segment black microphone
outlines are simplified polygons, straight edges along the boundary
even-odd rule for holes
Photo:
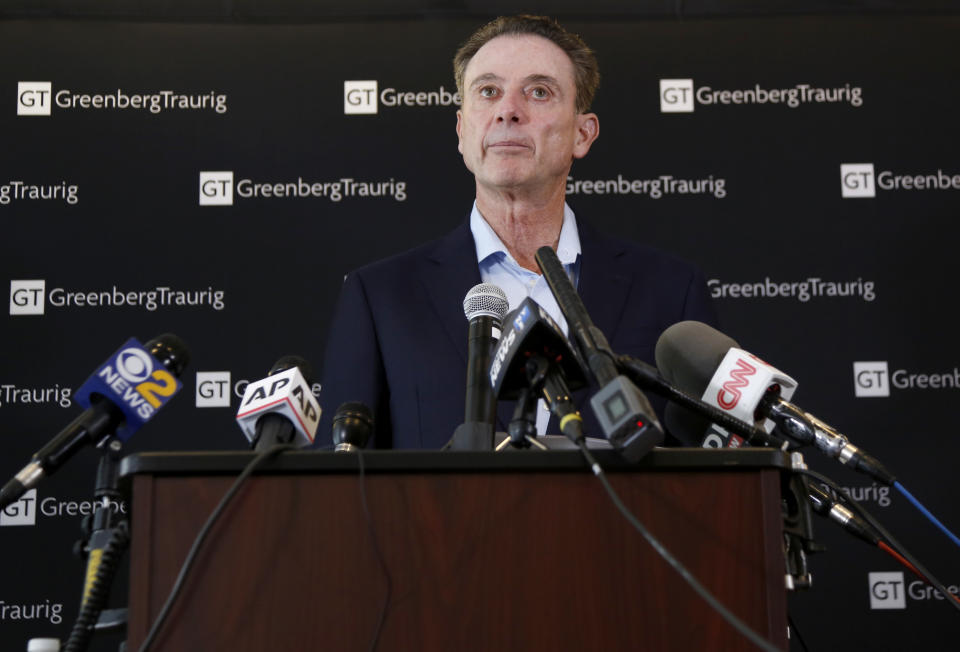
[[[336,452],[351,452],[365,448],[373,431],[373,416],[370,408],[361,402],[345,402],[339,406],[333,419],[332,432]]]
[[[656,346],[657,365],[667,379],[685,391],[716,402],[719,407],[736,415],[755,415],[760,419],[771,419],[777,427],[775,431],[801,445],[813,445],[829,456],[888,485],[896,480],[876,459],[851,444],[847,438],[817,418],[784,399],[781,395],[785,387],[795,388],[795,381],[755,356],[739,348],[734,340],[701,322],[687,321],[673,325],[662,334]]]
[[[490,365],[489,380],[497,399],[521,399],[515,422],[521,421],[528,416],[524,407],[534,402],[534,395],[541,395],[558,421],[562,433],[575,441],[583,437],[582,420],[573,403],[570,388],[577,389],[585,385],[584,362],[580,360],[559,326],[545,310],[529,296],[505,319],[504,331]],[[518,443],[527,436],[534,426],[523,428],[522,424],[511,422],[511,439]]]
[[[496,401],[487,375],[492,351],[498,341],[503,317],[507,313],[509,306],[507,298],[502,289],[495,284],[483,283],[473,287],[464,298],[463,307],[465,315],[469,322],[468,341],[468,363],[466,385],[465,417],[464,422],[482,422],[494,425]]]
[[[167,333],[150,340],[143,346],[132,337],[77,389],[75,396],[78,403],[87,409],[43,447],[33,455],[30,462],[0,490],[0,509],[5,508],[46,477],[52,474],[86,444],[98,444],[108,437],[115,436],[125,441],[156,414],[182,386],[177,379],[190,359],[185,343],[175,335]]]
[[[294,444],[305,446],[313,442],[320,416],[320,408],[312,392],[312,369],[308,362],[300,356],[290,355],[281,358],[274,364],[264,379],[248,384],[236,419],[254,451],[264,451],[281,444]]]
[[[614,355],[604,335],[592,322],[580,298],[552,247],[544,246],[537,251],[536,260],[556,300],[568,323],[571,335],[593,374],[600,389],[589,401],[608,441],[629,461],[636,462],[654,447],[663,442],[664,433],[646,396],[626,377],[618,373]]]
[[[490,450],[493,446],[496,412],[496,400],[487,376],[492,351],[499,337],[502,320],[509,307],[507,298],[502,289],[495,284],[481,283],[470,289],[464,298],[463,309],[469,323],[468,334],[468,347],[464,421],[456,430],[447,446],[454,450]]]
[[[516,399],[531,384],[526,361],[536,355],[541,355],[554,364],[559,365],[572,389],[578,389],[586,384],[583,361],[579,358],[560,328],[544,308],[528,296],[505,319],[503,332],[490,364],[488,381],[497,399]]]
[[[733,436],[738,436],[755,446],[781,448],[784,442],[760,428],[735,417],[715,406],[687,394],[664,379],[657,368],[641,360],[625,355],[619,355],[617,359],[617,366],[637,384],[645,390],[652,391],[666,398],[671,402],[666,405],[665,419],[668,431],[686,446],[700,447],[704,432],[708,429],[708,421],[724,428]]]

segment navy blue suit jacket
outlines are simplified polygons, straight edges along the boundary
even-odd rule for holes
[[[320,401],[324,410],[316,443],[329,445],[332,418],[340,403],[359,400],[373,409],[375,422],[374,445],[379,448],[441,448],[464,418],[468,323],[461,306],[468,289],[481,282],[474,243],[468,221],[449,234],[410,251],[361,268],[346,277],[334,315],[325,354]],[[582,251],[578,291],[593,322],[603,331],[616,353],[633,355],[653,364],[656,339],[669,325],[688,318],[715,324],[715,315],[702,274],[695,267],[649,247],[609,238],[577,219]],[[603,437],[582,392],[578,392],[576,403],[585,417],[585,435]],[[514,401],[499,403],[497,430],[506,431]],[[656,397],[648,396],[662,418],[663,402]],[[553,419],[547,433],[560,432]]]

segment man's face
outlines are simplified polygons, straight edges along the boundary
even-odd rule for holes
[[[549,40],[536,35],[498,36],[481,47],[467,65],[464,77],[464,95],[462,109],[457,112],[458,148],[468,169],[475,175],[478,184],[492,189],[513,190],[545,188],[558,183],[564,184],[573,159],[585,156],[599,130],[595,114],[577,114],[575,108],[576,93],[573,64],[565,52]]]

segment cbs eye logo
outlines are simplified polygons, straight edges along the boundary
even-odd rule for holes
[[[131,383],[135,384],[143,382],[151,375],[153,364],[152,360],[147,353],[138,349],[126,349],[119,354],[117,360],[117,371],[124,379]]]
[[[155,409],[162,405],[161,397],[166,398],[173,396],[177,389],[177,381],[171,373],[162,368],[154,370],[153,358],[146,352],[135,348],[128,348],[120,352],[116,359],[116,371],[120,376],[134,387],[135,391]],[[141,416],[147,417],[154,411],[140,405]],[[127,398],[126,391],[123,398]]]

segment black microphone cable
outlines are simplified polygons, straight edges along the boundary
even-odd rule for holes
[[[293,444],[279,444],[261,452],[246,466],[212,512],[196,537],[187,555],[168,597],[157,616],[140,647],[138,652],[146,652],[153,643],[166,620],[172,607],[184,586],[185,580],[202,546],[213,526],[218,520],[249,477],[257,468],[271,458],[285,451],[298,449]]]
[[[837,497],[854,509],[858,514],[886,540],[886,545],[882,541],[877,544],[879,548],[902,563],[925,582],[940,592],[948,603],[960,612],[960,598],[949,592],[943,584],[937,579],[901,544],[858,502],[844,492],[834,481],[819,473],[811,470],[797,468],[796,472],[806,475],[820,482],[831,489]]]
[[[392,579],[387,566],[385,558],[379,545],[376,531],[369,507],[366,489],[366,479],[363,452],[373,432],[374,418],[370,408],[361,402],[345,402],[338,407],[333,419],[332,438],[336,453],[353,453],[357,454],[359,490],[361,505],[375,556],[385,579],[386,588],[376,627],[369,645],[370,652],[376,649],[385,622],[392,593]]]
[[[366,481],[363,453],[363,448],[358,448],[354,451],[357,456],[359,474],[358,475],[361,503],[373,549],[385,579],[386,587],[383,601],[375,630],[368,649],[372,652],[376,649],[385,622],[392,593],[392,578],[390,574],[379,544],[373,520],[369,510],[365,485]]]
[[[109,596],[109,591],[120,564],[122,555],[128,547],[130,539],[127,521],[119,522],[114,528],[110,539],[101,551],[101,557],[93,578],[88,578],[90,581],[88,593],[82,602],[81,607],[64,648],[64,652],[82,652],[88,648],[90,640],[95,632],[95,626]]]
[[[778,648],[764,638],[737,617],[705,588],[680,561],[675,558],[649,531],[631,511],[623,503],[619,496],[610,484],[602,468],[586,446],[584,437],[574,440],[586,459],[591,470],[603,485],[615,506],[632,526],[640,533],[657,553],[680,575],[695,592],[740,633],[758,647],[769,652],[779,652]]]

